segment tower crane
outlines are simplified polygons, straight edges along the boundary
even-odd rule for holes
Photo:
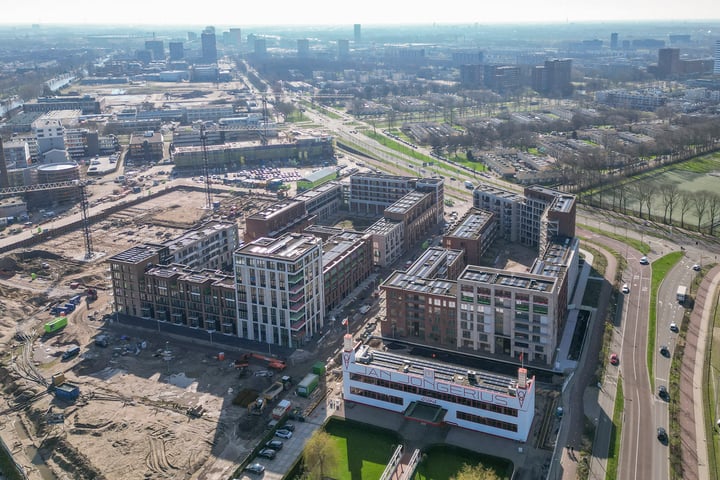
[[[202,149],[203,163],[203,172],[205,180],[205,190],[207,209],[212,211],[213,207],[213,201],[210,176],[209,173],[209,164],[207,144],[207,135],[205,123],[200,123],[200,133]]]
[[[77,188],[79,192],[82,223],[85,245],[85,259],[90,260],[93,256],[93,251],[89,217],[89,204],[86,189],[86,184],[78,180],[67,181],[23,186],[9,187],[0,189],[0,196],[11,195],[30,192],[37,192],[68,188]]]

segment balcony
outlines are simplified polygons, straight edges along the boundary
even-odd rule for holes
[[[301,282],[289,288],[289,290],[288,290],[290,294],[295,294],[302,291],[304,288],[304,282]]]
[[[304,300],[295,304],[291,304],[289,310],[293,313],[298,312],[304,309],[306,303]]]

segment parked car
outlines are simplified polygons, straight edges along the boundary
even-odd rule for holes
[[[279,430],[275,432],[275,436],[286,439],[290,439],[292,436],[292,432],[291,432],[287,430]]]
[[[276,455],[276,451],[274,449],[266,448],[261,450],[257,454],[259,457],[263,457],[269,459],[274,459]]]
[[[693,270],[695,271],[699,271],[701,270],[701,266],[698,264],[694,264],[692,267]]]
[[[642,256],[640,260],[640,264],[644,265],[648,265],[649,264],[649,260],[647,256]]]
[[[289,432],[294,432],[295,430],[295,425],[290,423],[287,423],[283,425],[281,429],[284,430],[291,431]]]
[[[283,447],[283,442],[279,440],[270,440],[272,441],[268,441],[265,445],[265,447],[277,451],[281,450]]]
[[[629,294],[630,290],[628,284],[623,284],[622,289],[622,293],[627,294]]]
[[[670,351],[668,347],[669,346],[663,345],[660,348],[660,354],[664,356],[665,357],[670,357]]]
[[[662,427],[658,427],[657,430],[657,437],[660,442],[664,444],[668,442],[668,436],[666,430]]]
[[[662,399],[668,401],[669,399],[669,393],[666,387],[667,386],[662,385],[658,387],[658,396]]]
[[[610,363],[613,365],[618,365],[619,363],[619,358],[617,354],[616,353],[612,353],[610,356]]]
[[[672,332],[677,333],[679,332],[679,328],[676,322],[671,322],[670,326],[669,327]]]
[[[260,474],[264,473],[265,469],[263,465],[258,463],[254,463],[254,464],[247,465],[243,470],[251,473]]]

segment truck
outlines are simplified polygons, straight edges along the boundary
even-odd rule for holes
[[[280,420],[284,418],[288,414],[292,408],[292,403],[288,400],[281,400],[276,407],[272,411],[272,415],[271,413],[273,419]]]
[[[683,285],[680,285],[677,290],[676,297],[676,298],[679,303],[683,303],[686,301],[687,295],[687,287]]]
[[[301,396],[306,397],[310,396],[317,387],[319,383],[319,376],[312,373],[310,373],[305,376],[301,382],[299,382],[296,390],[297,394]]]
[[[474,190],[473,189],[475,188],[474,184],[470,181],[465,181],[464,184],[466,189]]]
[[[263,392],[263,397],[269,402],[274,401],[284,390],[284,385],[280,382],[275,382]]]
[[[45,333],[53,333],[58,331],[62,329],[67,326],[67,317],[63,316],[61,317],[57,317],[53,320],[44,324],[44,329]]]

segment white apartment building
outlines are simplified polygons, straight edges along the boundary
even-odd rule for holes
[[[37,140],[38,150],[40,154],[56,149],[65,151],[64,128],[60,119],[50,119],[42,117],[32,123],[32,132]]]
[[[321,239],[310,235],[291,233],[277,238],[262,237],[240,247],[234,252],[235,280],[237,292],[237,309],[238,335],[244,338],[291,348],[299,347],[324,326],[324,288]]]
[[[189,230],[179,237],[163,243],[168,247],[170,258],[169,263],[181,264],[196,270],[208,269],[215,270],[227,270],[231,268],[233,259],[233,253],[239,244],[239,236],[237,224],[233,222],[211,221],[195,229]]]

